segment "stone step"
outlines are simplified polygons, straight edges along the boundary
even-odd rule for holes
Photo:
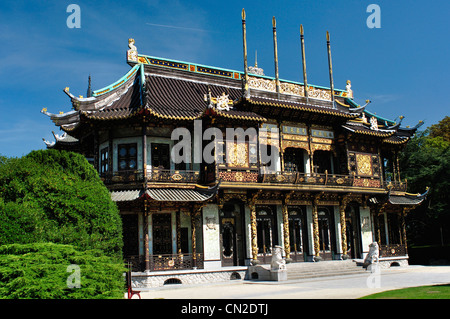
[[[288,280],[302,279],[323,277],[340,276],[346,275],[361,274],[366,273],[366,270],[354,262],[350,260],[344,261],[323,261],[316,263],[308,262],[302,263],[292,263],[287,265],[287,276]]]

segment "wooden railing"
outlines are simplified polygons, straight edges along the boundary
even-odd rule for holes
[[[124,184],[133,183],[139,183],[144,181],[144,172],[141,170],[126,170],[122,171],[110,172],[105,173],[101,173],[100,176],[104,183],[108,185],[111,184],[115,184],[126,183]]]
[[[336,186],[353,186],[354,177],[350,175],[329,174],[327,173],[322,174],[316,173],[311,174],[296,172],[279,171],[272,173],[262,174],[262,182],[265,183],[295,184],[323,185]]]
[[[193,254],[185,253],[187,254],[171,254],[149,255],[149,269],[147,270],[154,271],[177,270],[190,269],[194,269],[195,266],[198,269],[204,269],[204,258],[202,253],[195,254],[195,259],[193,258]],[[131,256],[127,256],[124,261],[132,266],[132,271],[145,271],[146,266],[144,256],[135,255]]]
[[[147,170],[147,181],[152,182],[162,182],[185,183],[198,183],[200,175],[199,171],[187,170],[177,170],[157,169]],[[139,183],[144,182],[144,170],[128,170],[124,171],[109,172],[100,174],[100,175],[105,184],[133,183],[134,182]]]
[[[199,183],[200,172],[192,170],[179,170],[157,169],[147,170],[147,181],[152,182],[164,182],[187,183]]]
[[[194,254],[170,254],[154,255],[150,255],[150,271],[172,270],[191,269],[195,267],[199,269],[203,269],[203,253],[197,253],[194,258]]]
[[[406,247],[405,245],[397,244],[393,244],[389,245],[381,245],[380,248],[380,257],[393,257],[404,256],[407,254]]]

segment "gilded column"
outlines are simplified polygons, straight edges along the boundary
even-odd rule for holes
[[[179,208],[178,211],[176,213],[176,221],[177,247],[177,253],[179,254],[183,253],[181,251],[181,213]]]
[[[150,264],[149,243],[149,217],[147,199],[144,199],[144,233],[145,231],[144,240],[144,252],[145,266],[145,270],[149,271],[150,269]]]
[[[290,192],[290,193],[286,195],[282,203],[283,228],[285,257],[287,262],[291,262],[290,255],[290,238],[289,225],[288,206],[288,202],[293,193],[294,192]]]
[[[315,261],[319,261],[321,260],[320,253],[320,241],[319,234],[318,213],[318,206],[319,196],[321,195],[315,195],[313,198],[312,212],[313,218],[313,230],[314,250],[314,259]]]
[[[192,257],[192,267],[197,267],[197,261],[196,232],[196,228],[198,216],[202,207],[203,206],[194,205],[191,212],[191,237]]]
[[[408,209],[409,208],[404,207],[401,214],[401,224],[403,239],[403,244],[405,247],[405,253],[407,253],[407,243],[406,228],[406,224],[405,219]]]
[[[253,195],[248,201],[248,205],[250,209],[251,234],[251,243],[252,255],[252,259],[251,263],[254,265],[258,264],[257,256],[258,252],[257,239],[257,231],[256,210],[256,199],[260,191],[259,191]]]
[[[342,259],[346,259],[348,258],[347,251],[348,247],[347,247],[346,226],[346,224],[345,209],[347,205],[347,197],[343,196],[340,202],[339,208],[340,216],[341,237],[342,253]]]

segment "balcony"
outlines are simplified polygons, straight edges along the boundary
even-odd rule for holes
[[[123,170],[125,171],[121,171],[101,173],[100,176],[102,180],[106,185],[117,184],[125,184],[140,183],[144,181],[144,172],[141,170]]]
[[[305,173],[295,172],[280,171],[272,173],[262,174],[262,183],[269,183],[292,184],[314,185],[345,186],[353,186],[355,180],[354,176],[348,175],[329,174],[327,173],[322,174],[318,173],[309,174]]]
[[[158,169],[151,169],[153,170],[147,169],[147,182],[159,182],[182,183],[199,183],[200,173],[201,172],[192,170],[180,170]]]
[[[159,182],[182,183],[198,183],[200,175],[199,171],[187,170],[179,170],[157,169],[149,170],[148,168],[147,173],[147,182]],[[121,171],[102,173],[100,176],[103,181],[106,185],[117,184],[124,184],[143,183],[145,179],[144,172],[143,170],[124,170],[126,171]]]

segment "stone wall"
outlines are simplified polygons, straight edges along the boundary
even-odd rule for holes
[[[184,285],[197,284],[202,284],[218,282],[224,282],[232,280],[243,280],[246,278],[247,272],[246,266],[235,270],[213,271],[214,272],[209,271],[195,270],[187,272],[174,272],[170,273],[166,272],[150,273],[132,273],[132,288],[151,288],[162,287],[168,281],[174,283],[180,283]]]

